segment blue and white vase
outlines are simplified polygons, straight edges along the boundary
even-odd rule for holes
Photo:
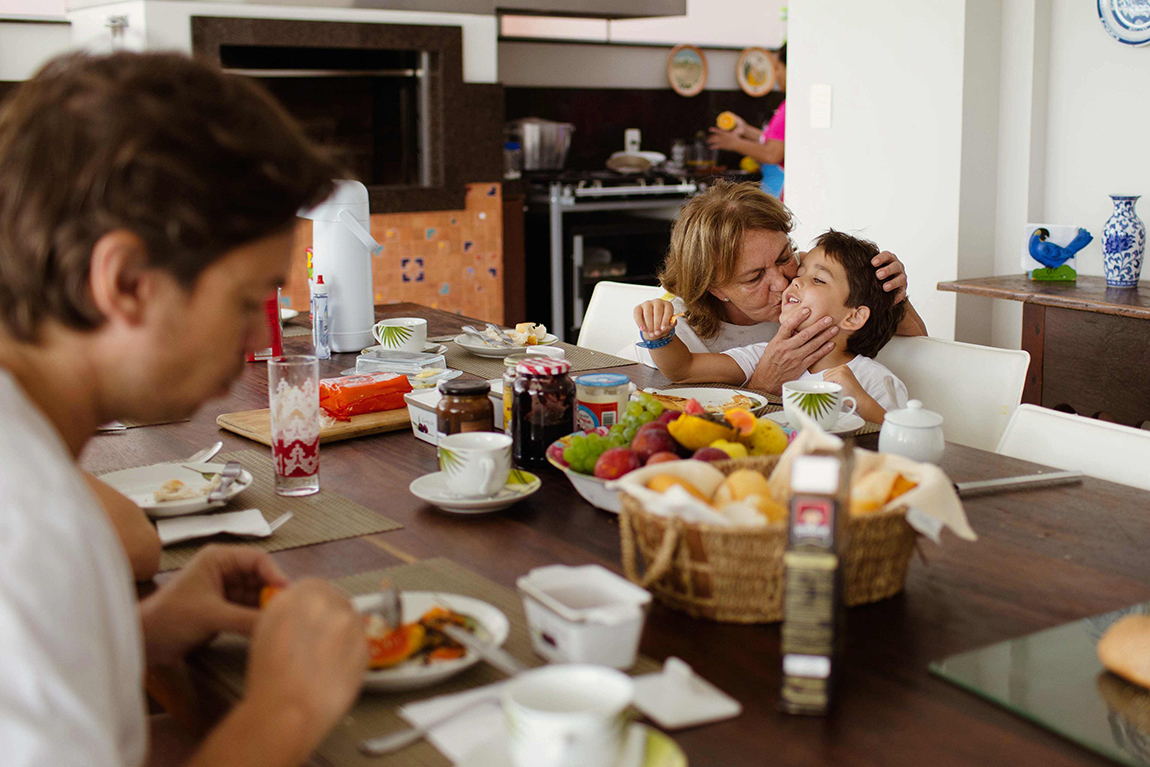
[[[1114,203],[1114,212],[1108,220],[1102,234],[1105,278],[1108,287],[1123,288],[1137,288],[1143,263],[1146,235],[1145,226],[1135,212],[1135,205],[1140,196],[1124,195],[1109,195]]]

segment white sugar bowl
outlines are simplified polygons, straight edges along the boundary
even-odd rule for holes
[[[943,457],[945,442],[942,428],[943,418],[940,414],[924,409],[920,400],[910,400],[905,409],[886,412],[879,436],[879,452],[896,454],[921,462],[936,463]]]

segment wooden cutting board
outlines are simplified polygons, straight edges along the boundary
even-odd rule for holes
[[[407,406],[398,409],[354,416],[348,422],[338,422],[333,426],[322,428],[320,432],[320,443],[326,443],[392,431],[410,428],[410,421]],[[265,445],[271,446],[270,414],[268,409],[221,414],[216,420],[218,426]]]

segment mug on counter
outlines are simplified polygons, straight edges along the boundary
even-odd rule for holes
[[[440,468],[444,475],[446,487],[449,492],[464,498],[489,498],[499,492],[506,484],[512,465],[512,438],[506,434],[494,432],[463,432],[445,436],[438,440],[437,447]]]
[[[838,383],[812,380],[804,381],[797,380],[782,384],[782,398],[785,415],[791,426],[797,428],[800,423],[796,413],[801,410],[804,414],[813,420],[824,430],[831,430],[843,415],[853,414],[857,408],[857,401],[852,396],[844,396],[842,386]],[[850,406],[844,414],[843,407],[848,401]]]
[[[427,335],[427,320],[420,318],[411,317],[386,319],[376,323],[372,329],[372,335],[381,347],[386,350],[422,353],[426,345]]]
[[[508,682],[503,692],[502,703],[507,724],[512,762],[515,767],[579,767],[616,764],[623,746],[629,721],[628,710],[634,698],[635,684],[625,673],[607,667],[576,664],[559,664],[526,671]]]

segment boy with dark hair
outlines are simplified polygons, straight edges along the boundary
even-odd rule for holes
[[[876,278],[871,261],[880,249],[873,243],[831,229],[816,239],[815,247],[803,256],[797,276],[783,293],[781,318],[784,322],[796,312],[809,308],[811,318],[831,317],[841,330],[833,339],[834,350],[813,364],[798,380],[824,380],[842,384],[844,393],[858,400],[857,413],[869,422],[882,423],[886,411],[904,406],[908,394],[903,383],[873,358],[893,336],[906,308]],[[742,385],[750,378],[766,346],[765,342],[714,353],[692,354],[680,340],[674,339],[664,346],[651,350],[652,357],[662,373],[675,382],[716,382]],[[639,305],[640,329],[673,326],[671,303],[658,299]],[[655,335],[644,332],[646,341],[655,341],[668,334]],[[807,326],[812,320],[798,326],[799,330]]]
[[[202,744],[188,764],[286,767],[302,763],[356,699],[368,658],[363,624],[345,597],[323,581],[290,585],[268,554],[246,547],[207,546],[176,575],[138,604],[123,545],[75,461],[99,425],[115,419],[154,420],[183,417],[226,389],[243,368],[245,352],[268,345],[262,300],[287,278],[295,212],[324,198],[338,171],[259,85],[178,55],[119,53],[104,57],[74,55],[57,59],[12,94],[0,109],[0,424],[0,648],[0,736],[6,764],[136,767],[146,760],[149,738],[143,687],[144,665],[170,665],[223,630],[252,636],[245,694]],[[260,612],[255,601],[263,584],[288,587]]]

